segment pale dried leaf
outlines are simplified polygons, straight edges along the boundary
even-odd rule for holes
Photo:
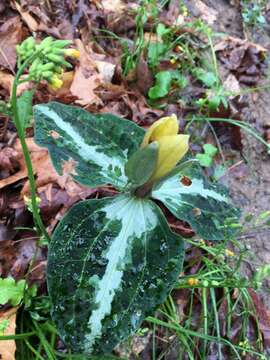
[[[76,103],[84,106],[92,104],[102,104],[101,99],[93,92],[101,83],[101,76],[98,72],[94,61],[86,50],[81,40],[77,39],[74,43],[80,52],[80,61],[75,70],[75,74],[70,88],[71,94],[77,97]]]
[[[0,87],[1,87],[7,91],[9,95],[11,94],[14,77],[13,75],[6,71],[0,70]],[[26,90],[31,88],[33,86],[30,82],[26,82],[19,85],[17,89],[17,94],[18,96],[22,94],[22,92]]]
[[[16,314],[17,308],[11,308],[11,309],[0,312],[0,323],[8,321],[8,325],[4,331],[0,331],[0,335],[15,335],[16,325]],[[0,343],[0,358],[4,360],[14,360],[15,358],[16,345],[15,340],[1,340]]]
[[[121,1],[123,0],[102,0],[101,2],[104,9],[104,10],[112,12],[122,12],[125,8],[126,5]]]
[[[212,8],[211,8],[205,4],[200,0],[196,0],[194,3],[194,5],[199,13],[200,14],[200,18],[204,21],[209,25],[211,25],[215,22],[217,18],[218,12]]]
[[[100,74],[103,82],[106,83],[110,83],[112,80],[115,70],[116,65],[105,61],[100,61],[96,60],[95,63]]]
[[[236,96],[240,94],[241,88],[239,82],[233,74],[229,74],[224,83],[223,84],[224,89],[233,95],[229,96],[230,98],[234,98]]]
[[[13,17],[7,21],[1,26],[0,31],[0,65],[5,68],[10,70],[13,72],[15,68],[16,62],[16,45],[22,41],[23,32],[22,28],[22,24],[19,17]]]
[[[37,21],[34,18],[28,11],[24,11],[20,5],[15,0],[13,3],[15,7],[20,14],[23,20],[26,24],[31,32],[35,32],[39,30],[39,25]]]

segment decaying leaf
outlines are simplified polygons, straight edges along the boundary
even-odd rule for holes
[[[257,44],[244,40],[237,38],[231,37],[229,36],[220,42],[215,46],[215,50],[219,58],[226,68],[233,72],[237,79],[241,82],[251,85],[257,83],[259,79],[260,75],[262,75],[265,65],[265,61],[267,49]]]
[[[232,94],[228,97],[233,98],[235,97],[235,96],[240,94],[241,88],[239,82],[236,77],[232,74],[229,74],[225,81],[224,80],[223,86],[224,90],[225,90]]]
[[[22,8],[17,1],[14,1],[13,3],[17,10],[20,14],[22,18],[22,19],[27,25],[30,30],[30,31],[34,32],[38,31],[39,26],[37,21],[34,18],[29,12],[22,9]]]
[[[7,21],[1,26],[0,31],[0,65],[3,67],[12,71],[14,70],[16,63],[16,45],[21,42],[23,35],[22,24],[19,17],[13,17]]]
[[[209,25],[211,25],[216,21],[218,13],[216,10],[211,7],[207,6],[203,1],[199,0],[194,0],[196,1],[191,1],[192,5],[195,9],[197,13],[197,15],[195,16],[199,17]]]
[[[1,87],[5,90],[6,90],[9,95],[11,94],[12,87],[14,79],[14,76],[10,73],[4,70],[0,70],[0,87]],[[30,89],[32,85],[28,82],[26,82],[19,85],[17,89],[17,93],[18,97],[24,90]]]
[[[113,77],[115,70],[116,65],[113,64],[105,61],[100,61],[96,60],[95,63],[98,70],[101,76],[103,82],[108,83],[110,83]]]
[[[0,313],[0,335],[15,335],[16,325],[16,314],[17,308],[11,308]],[[0,343],[0,358],[4,360],[14,360],[15,358],[16,345],[15,340],[1,340]]]
[[[121,1],[123,0],[102,0],[101,3],[104,10],[110,12],[120,12],[124,10],[126,5]]]
[[[101,76],[97,71],[95,62],[85,48],[81,40],[77,39],[74,43],[80,52],[80,61],[76,67],[74,76],[73,81],[70,88],[71,94],[77,97],[76,103],[84,106],[93,104],[97,105],[102,103],[99,97],[95,94],[94,90],[101,84]]]

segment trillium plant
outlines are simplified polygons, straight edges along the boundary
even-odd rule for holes
[[[183,266],[184,252],[184,239],[172,231],[160,207],[166,208],[178,219],[188,222],[198,236],[207,240],[222,240],[232,235],[234,230],[232,225],[239,212],[232,207],[226,190],[218,184],[210,184],[203,175],[200,166],[188,154],[188,135],[179,135],[178,120],[174,115],[158,120],[146,131],[134,123],[111,114],[92,114],[80,108],[53,102],[34,106],[35,134],[36,143],[48,149],[53,165],[59,174],[64,174],[68,168],[73,179],[82,185],[93,188],[109,185],[118,191],[116,196],[81,201],[69,210],[55,229],[49,247],[47,273],[48,289],[52,304],[52,315],[62,339],[72,352],[86,355],[111,353],[115,346],[137,330],[145,318],[163,303],[176,283]]]

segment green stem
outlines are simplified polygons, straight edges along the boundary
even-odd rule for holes
[[[19,82],[19,80],[25,69],[34,59],[39,53],[35,53],[35,54],[27,59],[21,66],[18,70],[12,86],[11,104],[14,122],[18,133],[19,139],[21,144],[27,170],[30,187],[33,216],[35,226],[40,235],[42,234],[46,239],[49,243],[50,238],[43,223],[39,213],[39,209],[37,201],[36,192],[36,186],[30,154],[26,143],[24,129],[20,121],[17,104],[17,89]]]

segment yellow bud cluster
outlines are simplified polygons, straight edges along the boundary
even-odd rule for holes
[[[189,278],[187,282],[189,284],[187,285],[194,286],[195,286],[199,284],[199,280],[196,278]]]

